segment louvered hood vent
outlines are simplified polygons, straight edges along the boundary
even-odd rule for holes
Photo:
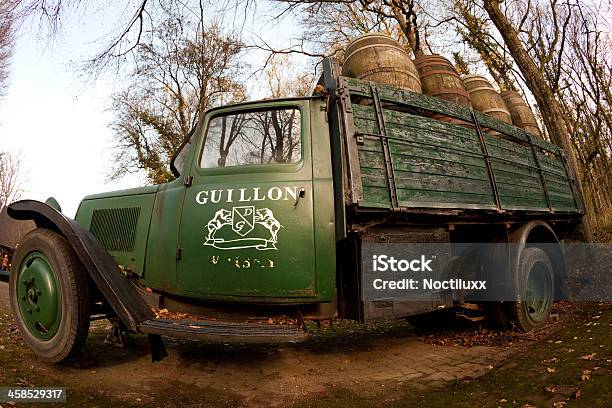
[[[136,238],[136,231],[141,209],[140,207],[131,207],[127,208],[101,209],[93,211],[90,229],[91,233],[97,238],[108,251],[119,252],[131,252],[134,250]]]

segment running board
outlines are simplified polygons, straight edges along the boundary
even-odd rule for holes
[[[258,323],[244,323],[194,320],[181,320],[157,318],[146,320],[139,325],[139,329],[142,333],[195,340],[201,340],[219,343],[294,343],[306,340],[308,336],[307,332],[303,330],[302,326]]]

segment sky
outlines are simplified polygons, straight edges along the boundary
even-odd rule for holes
[[[81,21],[76,17],[66,22],[63,35],[52,44],[45,38],[40,38],[36,30],[25,29],[18,37],[11,65],[11,74],[7,96],[0,101],[0,150],[6,150],[21,156],[25,178],[23,198],[29,198],[43,201],[52,196],[58,200],[66,215],[73,217],[81,199],[88,194],[137,186],[143,182],[137,177],[127,177],[119,181],[106,182],[112,158],[112,133],[108,125],[112,117],[107,110],[110,96],[119,84],[114,83],[107,78],[102,78],[95,82],[83,80],[72,63],[94,54],[100,47],[91,42],[108,32],[112,16],[106,15],[107,19],[91,18]]]
[[[51,43],[40,35],[36,27],[29,29],[25,27],[17,38],[15,51],[12,61],[9,87],[6,97],[0,100],[0,149],[21,155],[25,177],[23,198],[45,201],[50,195],[57,199],[66,215],[74,217],[79,203],[85,195],[140,186],[145,182],[142,176],[129,175],[119,180],[107,181],[113,158],[113,134],[109,126],[112,116],[108,110],[112,93],[121,89],[121,82],[110,72],[94,81],[84,78],[75,67],[74,61],[82,61],[99,51],[105,42],[99,40],[110,32],[124,8],[101,11],[94,10],[88,15],[81,13],[69,15],[63,26],[62,35]],[[265,36],[271,38],[290,38],[287,32],[279,33],[278,28],[270,27]]]

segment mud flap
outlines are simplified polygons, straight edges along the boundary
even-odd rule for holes
[[[148,334],[148,338],[150,346],[152,362],[154,363],[162,360],[169,355],[168,354],[161,336],[156,334]]]

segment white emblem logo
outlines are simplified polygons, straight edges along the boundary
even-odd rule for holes
[[[254,206],[245,206],[243,207],[233,207],[232,212],[232,229],[237,233],[242,236],[246,235],[254,229],[255,223],[255,210]]]
[[[254,248],[258,250],[268,250],[272,249],[276,250],[277,236],[278,232],[282,226],[274,216],[272,211],[267,208],[256,209],[254,206],[241,206],[239,207],[233,207],[231,211],[223,209],[218,210],[215,215],[207,224],[207,229],[208,233],[204,245],[211,246],[215,248],[224,250],[233,249]],[[248,235],[255,230],[255,236],[261,232],[257,225],[264,227],[266,231],[266,237],[254,236]]]

